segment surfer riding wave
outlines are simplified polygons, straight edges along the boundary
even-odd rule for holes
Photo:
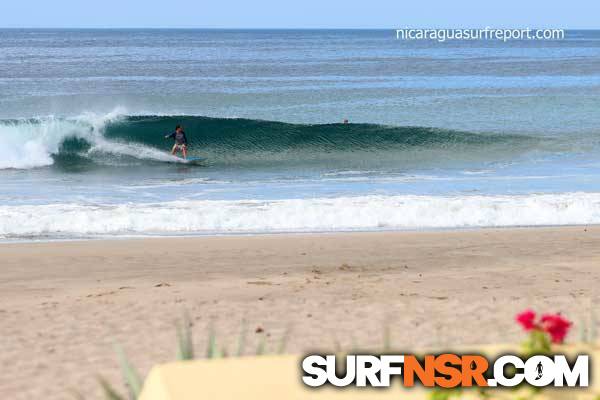
[[[187,138],[183,129],[181,125],[177,125],[174,132],[164,137],[168,139],[171,138],[175,140],[175,143],[172,148],[171,154],[174,155],[180,151],[181,151],[183,158],[187,160]]]

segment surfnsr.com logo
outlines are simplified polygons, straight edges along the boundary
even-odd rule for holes
[[[332,385],[338,387],[388,387],[395,376],[400,378],[404,387],[411,387],[420,384],[426,387],[453,388],[460,387],[513,387],[523,384],[539,387],[551,386],[560,387],[589,387],[589,355],[578,355],[574,361],[569,362],[564,355],[536,355],[525,359],[515,355],[504,355],[494,360],[489,360],[481,355],[460,355],[448,353],[436,355],[427,355],[421,358],[414,355],[349,355],[342,357],[331,355],[309,355],[302,360],[303,382],[310,387],[319,387],[325,385]]]

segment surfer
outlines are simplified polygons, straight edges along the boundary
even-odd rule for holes
[[[184,159],[187,159],[187,139],[184,131],[181,125],[177,125],[174,132],[164,137],[168,139],[172,138],[176,141],[172,149],[171,154],[175,156],[178,151],[181,151]]]
[[[536,369],[537,375],[535,379],[535,380],[539,380],[543,375],[543,364],[542,366],[541,360],[537,365]]]

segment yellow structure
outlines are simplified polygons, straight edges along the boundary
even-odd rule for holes
[[[399,379],[394,379],[392,387],[383,389],[363,388],[347,388],[343,389],[328,387],[315,389],[306,387],[302,381],[301,356],[265,356],[189,361],[179,362],[156,366],[149,374],[139,400],[297,400],[314,400],[324,399],[341,400],[366,399],[423,400],[430,399],[432,391],[421,387],[409,389],[402,387]],[[600,369],[595,361],[600,355],[599,349],[588,346],[563,346],[559,351],[572,355],[579,354],[589,354],[591,359],[590,383],[592,387],[585,389],[544,389],[533,397],[521,397],[532,393],[531,389],[525,388],[518,391],[507,389],[490,391],[491,399],[516,399],[600,400]],[[492,346],[484,346],[477,353],[490,355],[505,354],[510,347]],[[463,399],[479,399],[475,392],[465,390],[459,397]],[[470,354],[476,353],[470,348]]]

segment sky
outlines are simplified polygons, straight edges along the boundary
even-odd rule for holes
[[[494,28],[544,28],[587,29],[600,28],[600,0],[571,0],[567,1],[535,0],[441,0],[437,1],[429,0],[304,0],[300,1],[272,0],[161,0],[3,0],[0,6],[0,27],[75,27],[108,28],[126,27],[171,28],[400,28],[408,27],[431,28],[482,28],[488,26]]]

